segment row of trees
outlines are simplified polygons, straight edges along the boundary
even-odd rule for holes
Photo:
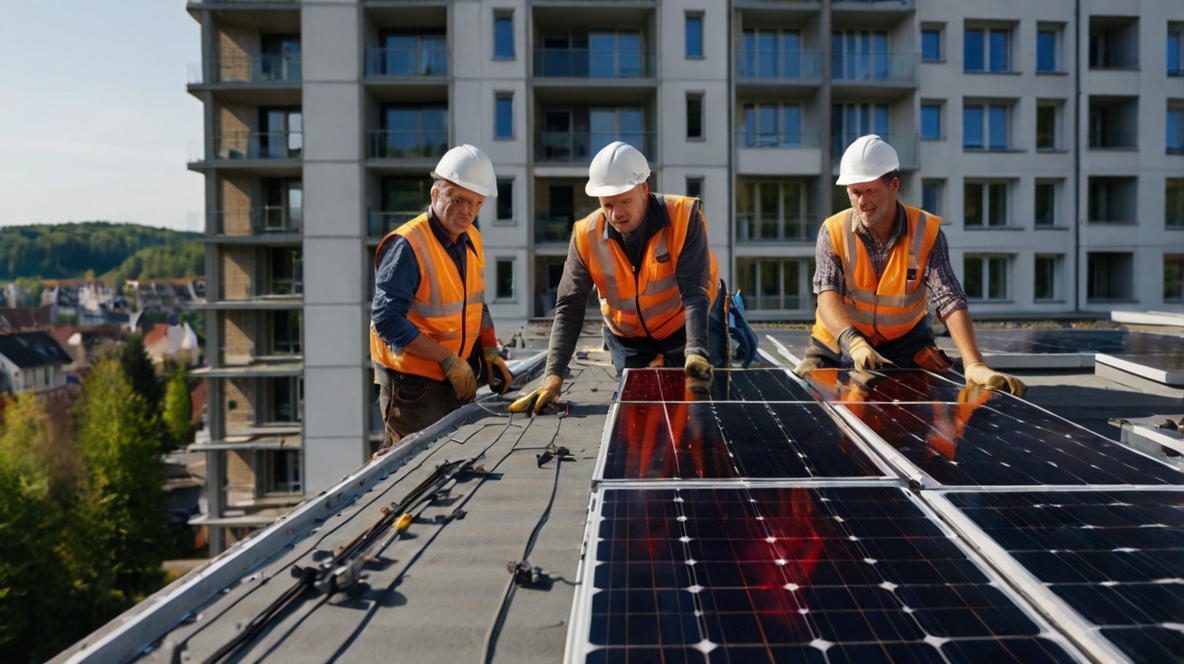
[[[158,257],[162,248],[174,249],[187,245],[194,245],[199,255],[202,249],[194,244],[198,234],[125,223],[93,222],[72,222],[55,225],[31,225],[0,228],[0,280],[37,276],[48,279],[82,277],[89,269],[100,275],[119,270],[124,271],[124,278],[163,278],[203,273],[200,262],[194,265],[189,256],[195,250],[190,248],[176,257],[184,264],[170,271]],[[132,274],[125,261],[138,255],[144,273]],[[148,248],[156,248],[157,252],[143,253]],[[190,271],[172,274],[182,268]]]
[[[134,336],[117,351],[98,361],[84,382],[81,395],[65,421],[51,417],[43,401],[27,392],[9,400],[0,416],[0,662],[43,662],[161,587],[165,577],[160,565],[165,559],[190,553],[184,550],[187,532],[170,532],[161,453],[187,441],[192,436],[188,379],[180,369],[165,384],[157,375],[138,336]]]

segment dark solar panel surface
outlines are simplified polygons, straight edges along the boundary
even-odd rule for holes
[[[696,479],[861,477],[884,475],[817,403],[629,402],[619,404],[605,453],[603,479]]]
[[[1161,354],[1180,353],[1184,347],[1184,338],[1165,335],[1119,330],[1057,330],[978,330],[975,335],[981,351],[993,353],[1028,353],[1035,354],[1100,353]]]
[[[964,389],[964,385],[925,371],[913,369],[887,369],[875,372],[862,372],[846,369],[818,369],[808,373],[804,380],[827,401],[888,402],[957,402]]]
[[[592,590],[586,661],[745,662],[967,662],[971,661],[1066,662],[1074,660],[982,572],[900,488],[851,488],[699,489],[606,489],[603,494],[591,573]]]
[[[720,370],[716,369],[708,398],[717,401],[814,401],[815,397],[790,377],[787,369]],[[618,397],[619,401],[674,401],[703,400],[704,394],[689,394],[684,371],[680,369],[629,369],[624,375]]]
[[[892,447],[942,485],[1119,485],[1123,484],[1156,485],[1184,482],[1184,473],[1019,400],[1000,394],[979,392],[977,397],[988,399],[980,406],[974,400],[963,403],[898,404],[849,402],[841,404]]]
[[[1141,355],[1131,354],[1117,354],[1111,355],[1116,358],[1162,371],[1173,372],[1184,370],[1184,342],[1182,342],[1181,347],[1176,354],[1145,354]]]
[[[1085,618],[1101,628],[1101,633],[1137,662],[1179,661],[1184,658],[1184,493],[1163,491],[973,493],[947,494],[947,498],[1034,575]]]

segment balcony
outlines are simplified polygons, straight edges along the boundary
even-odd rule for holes
[[[832,78],[836,85],[875,83],[890,86],[916,87],[918,83],[918,71],[919,53],[865,52],[838,51],[833,54]]]
[[[207,216],[214,222],[210,226],[215,234],[224,238],[241,238],[245,239],[259,237],[265,242],[278,235],[299,235],[302,231],[302,210],[289,208],[284,206],[261,206],[208,212]]]
[[[265,85],[284,84],[295,84],[300,82],[302,75],[300,58],[296,56],[271,55],[225,57],[211,60],[212,78],[208,83]],[[200,85],[204,83],[201,64],[190,64],[189,69],[189,84]]]
[[[809,210],[798,217],[785,219],[775,218],[762,218],[755,213],[737,213],[736,218],[736,242],[741,243],[797,242],[815,242],[820,226],[816,211]]]
[[[237,131],[213,135],[214,156],[205,155],[207,160],[288,160],[301,158],[303,143],[303,135],[301,131],[271,132]],[[195,162],[204,160],[191,146],[190,162]]]
[[[420,48],[370,48],[366,49],[365,73],[366,77],[446,77],[448,73],[448,50],[443,47],[422,47]]]
[[[371,159],[424,159],[441,157],[448,149],[448,132],[445,128],[437,130],[375,130],[370,132],[369,155]]]
[[[534,51],[533,76],[541,78],[587,78],[598,79],[651,78],[656,74],[656,52],[651,50],[618,49],[612,50],[539,48]]]
[[[423,210],[418,211],[412,211],[394,212],[390,211],[368,212],[367,235],[371,238],[381,238],[402,225],[422,214]]]
[[[743,175],[812,175],[817,173],[821,160],[821,134],[814,132],[763,132],[742,126],[735,134],[736,160],[737,173]]]
[[[738,49],[736,61],[736,77],[742,82],[817,83],[821,82],[822,61],[820,52],[816,50],[776,51]]]
[[[534,220],[534,235],[536,244],[558,244],[567,245],[571,238],[572,229],[576,220],[584,217],[564,216],[555,216],[544,214],[536,214]]]
[[[556,163],[589,163],[599,150],[615,141],[623,141],[635,147],[644,154],[651,155],[656,154],[656,138],[654,132],[632,132],[613,135],[599,132],[535,132],[535,162]]]

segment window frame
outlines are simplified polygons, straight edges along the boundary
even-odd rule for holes
[[[1064,105],[1063,100],[1037,100],[1036,109],[1036,133],[1034,139],[1036,151],[1055,152],[1064,150],[1061,130]],[[1047,111],[1052,113],[1051,145],[1041,145],[1041,114]]]
[[[963,63],[963,73],[984,74],[1004,74],[1017,73],[1014,61],[1014,47],[1015,25],[987,24],[975,24],[964,26]],[[970,34],[979,34],[982,41],[980,53],[982,68],[971,69],[969,56],[974,50]],[[1004,61],[1002,68],[995,68],[995,42],[993,38],[1002,32],[1004,49],[1003,57]]]
[[[514,214],[514,188],[515,178],[511,177],[505,178],[497,178],[495,186],[498,194],[496,198],[494,223],[500,225],[514,225],[516,222]],[[508,202],[509,208],[509,216],[502,216],[503,206]],[[502,190],[504,185],[507,190]]]
[[[685,190],[686,196],[699,199],[702,204],[703,201],[703,194],[706,177],[701,176],[687,176],[685,179]],[[698,193],[692,190],[697,187]]]
[[[1165,49],[1166,65],[1166,72],[1168,77],[1179,77],[1184,76],[1184,23],[1178,22],[1170,22],[1167,27],[1168,31]],[[1175,49],[1175,62],[1173,62],[1172,53],[1173,45]]]
[[[1002,100],[998,99],[984,100],[964,100],[962,112],[963,126],[962,148],[964,152],[998,152],[1015,150],[1013,137],[1015,100]],[[1004,140],[1003,145],[997,145],[993,140],[996,134],[994,125],[995,111],[1002,109],[1005,124],[1003,132]],[[979,136],[983,139],[981,145],[972,145],[968,143],[969,136],[968,129],[978,123]],[[981,116],[977,123],[967,115],[976,110]]]
[[[1012,216],[1013,182],[1009,180],[987,178],[983,179],[968,178],[964,180],[963,195],[963,230],[982,230],[1015,228],[1011,222]],[[969,187],[981,187],[978,203],[981,211],[981,222],[976,224],[969,223],[971,218],[967,209],[967,205],[971,197]],[[1003,215],[1002,224],[991,223],[991,218],[996,207],[993,202],[995,193],[992,188],[1003,186]]]
[[[1163,255],[1162,266],[1162,289],[1161,293],[1162,299],[1165,303],[1177,303],[1184,302],[1184,252],[1178,253],[1166,252]],[[1177,273],[1175,280],[1175,286],[1179,289],[1179,293],[1174,293],[1170,298],[1168,289],[1169,279],[1169,257],[1174,257]]]
[[[1165,150],[1167,154],[1184,154],[1184,99],[1168,98],[1165,119]]]
[[[705,92],[705,91],[686,91],[686,141],[706,141]],[[692,133],[692,127],[697,122],[698,133]]]
[[[517,302],[517,282],[516,278],[517,264],[517,257],[513,256],[497,256],[494,261],[494,303],[512,303]],[[502,266],[508,263],[510,272],[509,277],[510,295],[503,295],[502,288]]]
[[[945,128],[945,122],[943,122],[944,110],[945,104],[943,100],[922,100],[920,108],[921,112],[920,133],[920,139],[924,141],[938,141],[946,139]],[[926,128],[926,111],[930,111],[935,114],[936,128],[936,135],[927,135]]]
[[[1063,206],[1061,202],[1064,181],[1060,179],[1050,179],[1038,178],[1034,181],[1033,198],[1033,217],[1034,229],[1061,228],[1065,226],[1061,222]],[[1041,196],[1040,192],[1042,187],[1051,187],[1051,217],[1047,223],[1042,223],[1038,210],[1041,203]]]
[[[493,60],[512,61],[516,59],[516,47],[514,35],[515,29],[514,12],[513,8],[501,8],[493,10]],[[504,26],[508,27],[508,42],[503,42],[503,34],[500,29]],[[502,52],[503,47],[508,47],[508,52]]]
[[[990,253],[968,253],[963,255],[963,277],[961,281],[967,296],[968,301],[982,303],[1002,303],[1010,301],[1010,273],[1012,258],[1010,254]],[[990,292],[992,287],[992,266],[1001,265],[1003,288],[1002,295],[992,297]],[[981,261],[979,268],[980,273],[979,278],[983,291],[972,295],[972,285],[976,283],[970,279],[971,266],[969,261]]]
[[[920,61],[923,63],[942,63],[946,61],[945,53],[944,24],[923,24],[921,28],[921,48]],[[934,35],[936,52],[933,57],[926,57],[926,34]]]
[[[943,218],[944,200],[945,194],[946,180],[942,179],[923,179],[921,184],[922,188],[922,209],[929,213]],[[933,187],[933,204],[927,203],[926,187]]]
[[[1184,177],[1175,178],[1169,177],[1165,179],[1164,192],[1164,224],[1165,230],[1184,230]],[[1172,206],[1174,198],[1177,215],[1173,221]]]
[[[493,140],[513,140],[515,136],[514,107],[514,93],[511,91],[496,91],[495,96],[494,129]],[[508,122],[508,133],[504,134],[502,132],[503,121]],[[503,111],[508,114],[503,118]]]
[[[1064,302],[1064,297],[1061,292],[1061,273],[1064,258],[1064,254],[1055,254],[1035,253],[1033,259],[1033,302],[1045,303]],[[1048,296],[1040,296],[1041,260],[1051,261],[1051,271],[1049,275],[1051,282]]]
[[[1044,23],[1037,23],[1034,70],[1037,75],[1065,74],[1063,51],[1064,36],[1064,24]],[[1052,41],[1052,56],[1053,60],[1051,69],[1041,69],[1041,38],[1045,35],[1051,35]]]
[[[705,41],[704,37],[705,21],[705,12],[701,11],[688,11],[685,13],[684,34],[685,47],[684,52],[684,58],[688,60],[700,60],[705,59]],[[694,41],[698,43],[693,47],[692,25],[698,25],[698,33],[694,37]]]

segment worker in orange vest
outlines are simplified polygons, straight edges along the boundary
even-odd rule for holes
[[[543,386],[513,402],[511,412],[541,411],[557,399],[583,324],[585,305],[594,285],[598,289],[605,328],[605,340],[617,371],[654,365],[683,366],[687,378],[709,384],[713,376],[707,339],[709,309],[719,290],[718,267],[707,241],[706,226],[698,199],[650,192],[647,181],[650,171],[646,158],[634,147],[619,141],[602,148],[590,164],[586,194],[598,198],[602,207],[575,224],[558,292]]]
[[[827,219],[817,239],[814,291],[817,295],[816,317],[810,342],[796,371],[800,375],[817,368],[843,366],[847,360],[858,370],[873,370],[887,365],[943,372],[950,368],[951,361],[937,345],[927,320],[927,305],[932,302],[940,320],[944,321],[961,355],[967,383],[1022,394],[1026,388],[1018,378],[987,368],[978,348],[966,296],[953,271],[939,217],[896,201],[900,185],[898,155],[893,147],[874,134],[856,139],[843,154],[837,184],[846,186],[852,207]]]
[[[473,225],[487,196],[496,197],[496,181],[491,159],[476,147],[467,144],[448,150],[432,173],[431,203],[428,211],[385,235],[376,251],[377,276],[370,331],[370,346],[376,381],[381,387],[380,403],[386,428],[382,450],[389,449],[403,437],[426,427],[475,397],[478,374],[485,373],[492,389],[504,394],[513,380],[499,351],[492,321],[484,301],[485,273],[482,237]]]

